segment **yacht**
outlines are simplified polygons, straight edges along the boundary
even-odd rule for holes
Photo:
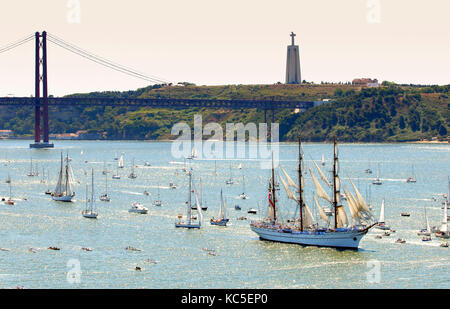
[[[131,202],[131,207],[128,211],[131,213],[146,214],[148,213],[148,209],[142,205],[143,204],[137,202],[133,202],[132,204]]]

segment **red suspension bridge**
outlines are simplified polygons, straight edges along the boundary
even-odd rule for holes
[[[91,53],[68,42],[43,30],[42,34],[38,32],[19,41],[0,48],[0,55],[35,39],[35,97],[10,97],[0,98],[0,106],[34,106],[35,122],[34,143],[29,146],[33,148],[50,148],[54,146],[49,140],[49,106],[131,106],[180,109],[196,107],[211,108],[242,109],[259,109],[264,110],[264,121],[267,122],[267,110],[272,111],[272,122],[274,122],[274,111],[280,109],[296,109],[305,110],[314,106],[314,102],[310,101],[264,100],[244,100],[234,99],[230,100],[210,99],[141,98],[88,97],[48,97],[47,65],[47,41],[48,41],[77,55],[119,72],[144,80],[153,84],[168,84],[168,81],[142,73]]]

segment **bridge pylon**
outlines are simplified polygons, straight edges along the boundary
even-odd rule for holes
[[[44,30],[41,35],[38,31],[35,34],[35,103],[35,132],[34,137],[35,139],[34,144],[30,144],[30,148],[53,148],[54,144],[49,142],[48,101],[47,71],[47,34]],[[42,110],[41,108],[40,85],[42,80],[43,95],[42,98]],[[41,141],[41,115],[43,119],[42,123],[43,127],[42,134],[43,132],[43,141]],[[42,65],[42,77],[40,73],[41,63]],[[42,59],[40,54],[42,48]]]

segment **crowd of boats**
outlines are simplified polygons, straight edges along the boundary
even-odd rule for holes
[[[298,154],[297,181],[296,183],[282,165],[277,166],[280,171],[276,178],[273,157],[270,176],[268,180],[266,205],[267,217],[250,221],[250,229],[263,240],[304,245],[357,249],[361,240],[372,228],[383,231],[383,235],[376,235],[376,239],[396,232],[385,221],[385,200],[383,199],[378,221],[372,212],[372,208],[365,200],[351,179],[349,180],[352,190],[348,190],[342,183],[339,174],[338,142],[333,142],[333,163],[331,169],[331,181],[324,173],[318,163],[312,159],[314,172],[311,168],[305,169],[301,141],[298,140]],[[186,167],[186,161],[182,169],[188,179],[186,208],[185,213],[179,213],[174,222],[175,228],[201,229],[204,213],[208,208],[203,200],[201,179],[198,183],[193,178],[194,171],[192,167]],[[47,189],[44,193],[51,196],[52,200],[59,202],[71,202],[75,196],[73,189],[74,177],[70,164],[71,160],[67,154],[65,158],[61,154],[57,184],[54,190]],[[449,193],[443,196],[443,219],[440,227],[431,227],[424,208],[425,227],[416,233],[424,241],[431,241],[432,236],[445,240],[449,238],[448,225],[448,205]],[[99,214],[96,206],[94,172],[92,168],[90,186],[86,183],[85,206],[81,213],[84,218],[97,219]],[[227,226],[230,220],[227,214],[227,204],[221,188],[218,200],[219,210],[217,216],[210,218],[209,223],[216,226]],[[279,196],[280,184],[277,179],[281,182],[288,200],[295,201],[295,215],[288,219],[282,214],[283,210]],[[132,201],[128,212],[139,214],[148,214],[149,209],[139,202]],[[102,173],[105,177],[105,190],[98,199],[103,202],[110,202],[111,198],[108,193],[108,172],[105,165]],[[118,161],[116,172],[112,175],[112,179],[120,179],[119,169],[124,169],[123,153],[119,159],[117,155],[113,159]],[[9,197],[1,199],[5,204],[13,206],[14,202],[11,193],[12,180],[8,173]],[[303,192],[308,189],[313,192],[313,205],[308,205]],[[311,188],[306,188],[303,176],[309,172],[312,182]],[[158,186],[158,195],[151,205],[159,207],[163,206]],[[248,198],[245,189],[245,179],[242,173],[243,192],[237,197],[244,200]],[[138,177],[135,171],[135,164],[133,160],[128,178],[133,179]],[[230,163],[230,175],[225,181],[226,186],[233,185],[232,169]],[[40,174],[31,166],[27,176],[34,177]],[[372,183],[377,186],[382,184],[378,174]],[[250,214],[257,214],[256,208],[251,208],[246,211]],[[408,177],[407,183],[416,183],[415,177]],[[169,189],[177,189],[175,182],[170,182]],[[196,156],[194,152],[186,160],[196,160]],[[325,161],[322,155],[321,165],[325,167]],[[241,210],[240,205],[235,205],[234,210]],[[405,243],[404,239],[399,238],[396,242]],[[441,246],[448,246],[448,242],[443,242]],[[371,175],[370,168],[364,171]],[[150,162],[145,162],[145,166],[151,166]],[[143,195],[150,195],[146,189]],[[242,169],[241,163],[237,169]],[[240,217],[242,221],[247,217]],[[318,216],[312,214],[317,212]]]

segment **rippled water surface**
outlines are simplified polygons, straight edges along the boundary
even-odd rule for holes
[[[440,240],[435,238],[430,242],[423,242],[416,232],[425,226],[424,211],[426,206],[431,226],[440,226],[443,216],[441,207],[442,195],[448,191],[447,178],[450,174],[450,145],[425,144],[339,145],[340,173],[344,187],[350,189],[350,177],[373,207],[374,213],[378,217],[382,198],[386,203],[386,221],[397,232],[381,239],[374,238],[380,231],[373,230],[362,240],[358,251],[343,251],[327,248],[308,247],[260,241],[250,229],[248,220],[237,220],[241,215],[254,220],[266,214],[267,184],[271,170],[262,169],[259,161],[250,159],[194,160],[186,165],[193,168],[195,181],[203,185],[203,198],[208,207],[201,230],[176,229],[173,224],[178,214],[186,214],[187,176],[182,171],[184,160],[171,156],[171,142],[121,142],[55,141],[56,148],[49,150],[30,150],[27,141],[0,141],[0,196],[9,196],[9,188],[5,181],[10,173],[12,181],[12,197],[17,200],[16,206],[0,205],[0,289],[21,286],[28,288],[450,288],[450,250],[439,246]],[[68,151],[75,177],[75,202],[65,204],[52,201],[44,192],[55,187],[61,151]],[[99,214],[98,221],[81,217],[85,199],[85,185],[90,182],[90,170],[95,170],[95,192]],[[304,144],[305,166],[313,168],[312,159],[320,161],[323,154],[326,162],[325,172],[331,168],[332,146],[328,144]],[[296,180],[297,144],[280,144],[280,163]],[[226,227],[211,226],[208,219],[217,215],[221,188],[225,194],[231,224]],[[294,215],[295,205],[287,200],[281,187],[279,201],[283,218]],[[150,209],[147,215],[130,214],[128,209],[132,201],[140,202]],[[117,166],[114,156],[124,153],[125,168],[120,170],[121,180],[110,179]],[[104,165],[108,170],[108,188],[112,201],[108,204],[97,200],[105,188]],[[81,274],[79,283],[69,283],[68,276],[78,267],[70,261],[78,261]],[[306,175],[306,199],[312,205],[312,180]],[[33,166],[41,174],[37,177],[27,177],[32,158]],[[133,159],[138,179],[128,179]],[[382,186],[370,184],[379,169]],[[249,200],[239,200],[238,195],[244,190],[242,175]],[[158,187],[163,206],[152,206],[152,201],[158,198]],[[410,184],[405,181],[413,172],[418,183]],[[246,211],[251,207],[259,209],[258,215],[248,215]],[[42,183],[42,172],[49,173],[49,182]],[[230,174],[234,181],[233,185],[224,185]],[[169,188],[170,181],[179,185],[174,191]],[[406,239],[404,244],[394,243],[397,238]],[[374,171],[370,176],[363,171],[369,167]],[[401,217],[401,212],[409,212],[411,217]],[[372,277],[377,268],[379,264],[379,277]],[[60,247],[59,251],[48,250],[50,246]],[[129,245],[141,251],[125,250]],[[242,207],[241,212],[234,209],[236,203]],[[93,251],[83,251],[81,247],[90,247]],[[148,197],[142,193],[146,190],[151,193]],[[152,166],[143,166],[147,160]]]

